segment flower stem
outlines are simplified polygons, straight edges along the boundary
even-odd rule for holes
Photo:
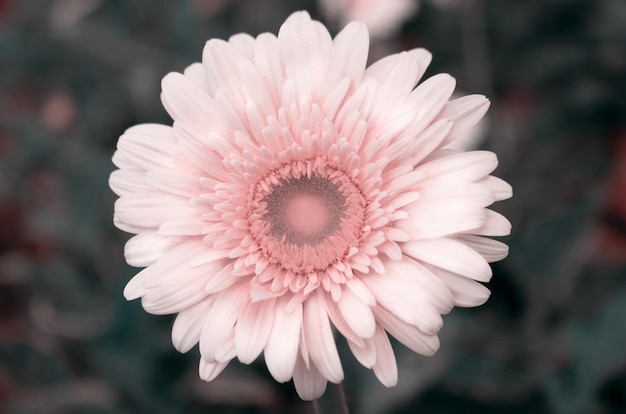
[[[316,414],[348,414],[349,412],[344,391],[341,384],[328,383],[328,386],[325,393],[318,399],[313,401]]]

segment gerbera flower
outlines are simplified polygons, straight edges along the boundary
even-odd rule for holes
[[[422,48],[387,57],[366,68],[369,35],[363,23],[352,22],[332,40],[326,28],[301,11],[289,17],[276,36],[266,33],[255,38],[241,33],[226,41],[210,39],[205,46],[202,63],[191,64],[183,73],[170,73],[162,80],[162,102],[174,121],[173,126],[138,125],[121,135],[113,161],[119,169],[111,174],[110,185],[118,195],[113,219],[118,228],[136,235],[125,245],[127,263],[144,268],[125,286],[126,299],[141,298],[144,309],[153,314],[178,313],[172,331],[173,346],[185,353],[199,342],[201,378],[210,382],[235,358],[248,365],[263,353],[269,372],[279,383],[292,379],[302,399],[315,399],[324,392],[327,382],[339,383],[344,376],[334,337],[336,331],[344,336],[357,361],[372,370],[384,385],[393,386],[397,380],[397,368],[388,333],[417,353],[430,356],[440,347],[437,334],[442,326],[442,316],[455,306],[476,306],[485,302],[490,293],[481,283],[491,279],[489,263],[507,256],[507,246],[484,236],[508,235],[511,226],[503,216],[485,207],[512,194],[510,185],[490,175],[498,163],[494,153],[481,151],[463,153],[442,148],[462,135],[483,116],[490,102],[483,96],[468,96],[449,101],[456,82],[447,74],[434,75],[416,87],[432,56]]]

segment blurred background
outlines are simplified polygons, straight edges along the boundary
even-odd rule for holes
[[[495,174],[513,184],[515,198],[495,205],[513,222],[509,257],[495,266],[489,303],[476,309],[456,309],[445,318],[439,354],[428,359],[395,345],[399,369],[399,386],[387,390],[346,351],[345,343],[338,341],[346,372],[345,390],[353,413],[557,413],[626,413],[626,2],[622,0],[451,0],[377,1],[244,0],[0,0],[0,413],[313,413],[310,405],[299,400],[291,384],[276,384],[260,360],[248,367],[234,361],[213,383],[203,383],[197,376],[198,350],[180,356],[169,342],[173,317],[148,315],[137,302],[127,303],[122,296],[123,285],[138,271],[123,262],[123,245],[130,236],[112,227],[113,196],[107,182],[117,138],[130,125],[149,122],[172,123],[159,102],[161,76],[200,60],[204,41],[239,33],[276,32],[290,12],[304,8],[336,33],[344,22],[356,17],[365,20],[372,29],[371,61],[388,54],[416,47],[428,48],[435,56],[427,75],[446,71],[457,78],[459,93],[485,93],[493,102],[487,118],[463,146],[495,150],[501,162]]]

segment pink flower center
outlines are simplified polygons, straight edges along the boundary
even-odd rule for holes
[[[326,227],[330,213],[328,203],[323,198],[311,193],[304,192],[292,195],[288,201],[285,211],[286,215],[286,222],[293,232],[293,233],[300,234],[304,237],[318,233]]]
[[[358,247],[365,219],[365,199],[356,183],[344,172],[330,166],[324,158],[296,161],[269,172],[258,182],[253,192],[249,212],[250,230],[263,255],[268,261],[292,273],[305,274],[323,270],[346,257],[352,247]]]

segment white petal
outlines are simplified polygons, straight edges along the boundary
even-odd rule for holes
[[[341,297],[338,303],[338,307],[350,328],[358,335],[363,338],[371,338],[374,334],[376,327],[374,316],[369,305],[365,303],[360,299],[349,289],[343,289]]]
[[[190,240],[171,248],[166,252],[153,264],[141,271],[129,282],[124,290],[124,295],[127,300],[132,300],[144,295],[148,288],[156,286],[170,278],[172,274],[176,275],[189,269],[189,260],[207,246],[200,241],[194,240]]]
[[[211,126],[215,104],[209,95],[190,79],[180,73],[170,72],[163,78],[161,83],[162,89],[162,100],[170,115],[176,121],[180,121],[198,130],[202,130]]]
[[[348,340],[348,344],[351,351],[359,363],[360,363],[367,368],[371,368],[376,362],[376,348],[375,344],[373,340],[364,341],[364,344],[361,346],[357,345],[351,341]]]
[[[279,51],[285,76],[294,80],[298,95],[312,96],[318,89],[322,77],[326,72],[329,62],[330,53],[332,46],[332,40],[326,28],[320,23],[311,19],[307,12],[296,12],[291,15],[280,28],[278,35]]]
[[[488,151],[473,151],[469,152],[460,153],[445,157],[420,165],[418,169],[434,179],[444,178],[457,179],[466,182],[473,182],[484,178],[496,168],[498,164],[497,156],[493,153]]]
[[[217,91],[221,91],[227,95],[237,107],[241,107],[246,103],[239,87],[239,82],[236,69],[239,61],[246,58],[230,44],[224,40],[218,39],[210,39],[205,45],[203,52],[202,62],[205,68],[208,89],[210,97],[217,98]]]
[[[330,294],[327,294],[326,307],[329,317],[332,323],[337,330],[350,342],[352,342],[358,346],[365,346],[365,343],[362,337],[355,332],[346,321],[336,302],[332,298]]]
[[[143,283],[149,290],[142,296],[142,305],[147,312],[154,314],[171,314],[179,312],[195,304],[207,296],[203,289],[207,279],[222,266],[220,263],[214,262],[186,270],[182,272],[174,271],[167,276],[170,278],[152,289],[147,285],[147,281]]]
[[[129,265],[137,267],[145,267],[153,264],[161,257],[174,247],[182,243],[185,239],[181,237],[170,237],[161,235],[154,231],[147,231],[133,237],[125,244],[124,251],[124,255],[126,260]]]
[[[327,383],[327,379],[316,369],[314,365],[307,367],[301,356],[298,355],[293,376],[294,384],[297,392],[301,399],[309,401],[321,397],[326,389]]]
[[[217,377],[226,367],[228,364],[228,362],[218,362],[214,361],[212,362],[208,362],[201,358],[199,365],[199,375],[202,380],[207,381],[211,381]]]
[[[258,36],[256,40],[254,62],[256,68],[264,79],[266,86],[272,95],[275,106],[278,104],[279,86],[282,84],[283,74],[279,57],[279,54],[275,52],[278,48],[278,39],[273,35],[269,33],[263,33]]]
[[[232,36],[228,39],[228,43],[235,49],[244,56],[251,61],[252,61],[254,57],[254,53],[255,39],[248,34],[244,33],[240,33]]]
[[[180,352],[185,353],[198,343],[206,315],[209,308],[213,301],[210,297],[180,312],[177,316],[173,325],[171,334],[174,347]]]
[[[389,165],[390,168],[408,165],[417,165],[437,148],[452,126],[452,121],[445,119],[434,122],[424,130],[417,117],[409,126],[396,137],[391,145],[384,149],[383,155],[389,157],[392,161]]]
[[[219,293],[205,319],[200,338],[200,352],[203,358],[208,361],[216,361],[216,353],[227,341],[231,340],[234,333],[234,324],[242,309],[249,297],[249,286],[243,283],[238,286],[234,286]]]
[[[374,342],[376,349],[376,361],[373,367],[374,373],[381,383],[387,387],[392,387],[397,384],[398,376],[398,371],[395,357],[392,346],[386,333],[381,327],[377,325],[375,335],[369,340]]]
[[[505,200],[512,197],[513,193],[511,185],[499,178],[492,176],[487,176],[476,183],[482,184],[487,186],[493,190],[497,201]]]
[[[206,223],[196,212],[196,215],[186,217],[176,218],[172,220],[168,220],[164,222],[159,226],[158,233],[164,236],[198,236],[203,234],[203,229],[206,228]]]
[[[489,209],[484,209],[485,213],[485,221],[483,225],[474,229],[469,229],[464,232],[478,235],[489,236],[508,236],[511,232],[511,223],[501,214]]]
[[[394,107],[387,104],[390,102],[402,102],[411,92],[417,81],[419,68],[418,62],[414,59],[412,55],[406,52],[402,52],[394,55],[387,56],[368,67],[365,72],[365,77],[376,79],[378,86],[376,95],[374,99],[374,105],[371,109],[371,117],[379,122],[386,118]]]
[[[508,255],[509,249],[507,245],[499,241],[484,237],[472,235],[460,235],[459,238],[461,240],[484,257],[487,262],[495,262],[503,259]]]
[[[475,281],[459,275],[445,271],[434,269],[437,275],[448,287],[454,295],[456,306],[465,307],[474,307],[484,304],[490,296],[490,291],[483,285]]]
[[[343,371],[337,350],[327,312],[322,291],[318,289],[318,294],[312,294],[304,303],[303,331],[307,346],[311,359],[322,375],[332,382],[337,383],[343,379]]]
[[[431,356],[439,349],[440,343],[437,335],[427,335],[414,325],[405,322],[400,319],[384,308],[379,306],[375,310],[377,320],[383,327],[386,330],[400,342],[415,352],[427,356]]]
[[[338,83],[347,76],[356,83],[361,81],[366,66],[369,49],[369,38],[366,26],[361,22],[354,21],[348,24],[334,39],[330,59],[331,65],[329,65],[326,80],[330,85],[334,85]]]
[[[302,323],[303,312],[302,305],[298,305],[291,313],[287,313],[286,308],[288,301],[288,297],[284,296],[277,301],[273,326],[264,353],[265,360],[269,371],[276,381],[283,383],[291,379],[294,374],[294,371],[298,354]]]
[[[197,215],[198,210],[190,204],[189,200],[168,194],[153,192],[155,193],[148,193],[134,194],[121,197],[115,202],[114,209],[114,216],[121,222],[130,224],[135,226],[149,228],[156,228],[169,219],[176,217],[192,215]]]
[[[439,119],[449,118],[454,120],[454,125],[449,134],[443,142],[441,146],[445,146],[456,139],[462,136],[482,118],[489,108],[490,103],[488,99],[481,95],[468,95],[451,101],[446,104],[439,115]]]
[[[376,302],[372,292],[368,289],[366,285],[361,282],[358,278],[349,278],[346,282],[346,286],[360,299],[365,303],[370,306],[374,306]]]
[[[423,207],[406,219],[396,221],[394,225],[404,231],[413,239],[426,239],[440,237],[464,231],[472,231],[483,226],[486,220],[484,209],[462,203],[455,203],[446,205],[438,204],[434,204]]]
[[[109,179],[109,185],[114,192],[119,196],[122,196],[142,192],[151,191],[152,187],[147,184],[144,178],[145,174],[144,171],[120,169],[112,172]]]
[[[228,288],[239,280],[238,277],[233,275],[234,271],[233,262],[231,262],[224,265],[223,268],[211,276],[207,281],[204,287],[205,293],[209,294],[213,294],[218,293]]]
[[[203,90],[208,92],[207,87],[204,70],[204,68],[201,63],[193,63],[186,68],[183,73],[185,77],[189,79],[193,82]]]
[[[174,167],[174,161],[180,152],[177,146],[173,130],[171,127],[157,124],[143,124],[129,128],[119,139],[117,146],[118,150],[116,154],[124,160],[123,164],[117,165],[115,155],[113,160],[119,168],[126,168],[127,164],[131,164],[140,170],[146,171],[159,168],[170,168]]]
[[[461,241],[443,237],[442,238],[423,240],[417,240],[406,242],[401,247],[404,253],[416,259],[455,273],[477,280],[485,282],[489,281],[492,275],[491,267],[481,255]]]
[[[426,333],[433,334],[439,331],[444,323],[439,313],[449,311],[453,305],[453,296],[443,283],[422,266],[411,259],[407,258],[398,262],[390,261],[385,264],[386,272],[384,276],[372,274],[363,276],[362,279],[374,294],[379,305],[383,306],[405,322],[416,325]]]
[[[272,329],[274,316],[276,299],[269,299],[259,302],[249,302],[243,310],[238,319],[235,331],[235,347],[238,358],[243,363],[248,364],[253,362],[262,351],[267,343]]]
[[[202,188],[199,183],[199,177],[195,175],[190,175],[176,171],[158,170],[153,170],[145,173],[144,178],[145,182],[149,184],[152,188],[176,195],[191,198],[198,195]]]
[[[137,277],[142,278],[146,287],[150,288],[155,287],[174,278],[179,274],[186,271],[192,267],[191,260],[197,255],[202,253],[208,246],[201,241],[192,239],[175,246],[169,250],[153,264],[138,273]]]
[[[404,207],[403,210],[409,213],[409,218],[396,221],[394,226],[402,230],[414,239],[426,239],[439,237],[455,233],[470,231],[481,227],[486,223],[487,215],[485,207],[493,203],[495,197],[493,191],[487,187],[478,184],[468,183],[447,182],[436,185],[418,185],[421,196],[418,200]]]
[[[442,109],[448,101],[453,92],[456,85],[456,80],[448,74],[438,74],[429,78],[415,88],[411,93],[407,102],[407,106],[412,108],[417,111],[416,120],[417,123],[411,128],[415,131],[422,131],[435,120],[443,119],[445,117],[437,117]]]
[[[425,49],[421,48],[416,48],[407,52],[418,62],[418,70],[415,82],[417,83],[425,73],[429,65],[432,60],[432,54]]]

